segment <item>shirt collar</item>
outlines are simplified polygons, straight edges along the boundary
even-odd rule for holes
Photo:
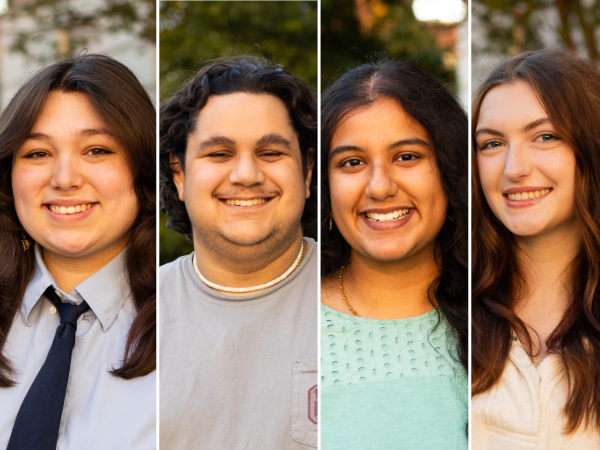
[[[80,303],[83,299],[87,302],[93,312],[99,320],[104,333],[110,328],[124,304],[126,299],[131,295],[129,285],[126,278],[125,249],[98,271],[75,287],[72,292],[67,293],[59,289],[56,282],[46,267],[42,257],[41,247],[36,243],[34,248],[36,263],[33,275],[25,291],[21,308],[21,315],[23,320],[28,326],[32,326],[28,319],[33,308],[42,297],[45,290],[51,286],[62,295],[61,299],[63,302]]]

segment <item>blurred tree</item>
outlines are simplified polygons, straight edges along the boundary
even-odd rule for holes
[[[525,1],[503,0],[488,0],[474,2],[472,11],[474,19],[479,23],[487,39],[473,41],[473,51],[476,55],[485,53],[515,55],[525,50],[535,50],[551,44],[565,44],[569,47],[584,51],[590,59],[596,63],[600,62],[599,48],[600,20],[600,8],[597,0],[529,0]]]
[[[416,20],[412,10],[412,0],[322,0],[321,29],[322,54],[321,59],[322,89],[326,88],[332,82],[351,67],[385,56],[406,59],[415,62],[445,82],[454,82],[454,75],[452,39],[445,39],[448,33],[452,33],[456,29],[454,25],[428,24]]]
[[[222,56],[244,53],[264,56],[300,77],[316,92],[318,67],[317,38],[317,1],[284,1],[280,2],[248,1],[235,2],[213,1],[192,2],[182,1],[160,2],[159,24],[160,28],[160,96],[162,101],[173,94],[176,89],[197,72],[203,61]],[[160,213],[160,265],[165,264],[193,250],[192,244],[184,237],[166,227],[167,215]],[[316,226],[307,234],[316,238]]]
[[[10,21],[25,18],[35,21],[35,27],[29,27],[24,31],[17,31],[9,46],[9,50],[41,62],[50,59],[69,56],[75,49],[85,47],[91,39],[104,33],[114,33],[126,31],[133,32],[143,40],[154,43],[156,34],[156,0],[111,0],[80,2],[69,0],[16,0],[11,5],[6,16]],[[39,44],[48,41],[48,35],[56,34],[53,46],[55,55],[48,54],[45,47],[41,51]]]
[[[284,1],[280,2],[260,1],[249,1],[233,2],[213,1],[193,2],[160,2],[160,94],[162,100],[170,95],[188,78],[195,74],[203,60],[231,54],[248,53],[261,55],[283,66],[287,70],[303,78],[316,93],[317,85],[317,1]]]

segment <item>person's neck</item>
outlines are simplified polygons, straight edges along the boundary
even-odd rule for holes
[[[558,325],[562,319],[570,301],[570,287],[568,283],[569,268],[579,252],[581,247],[581,236],[577,226],[567,230],[562,230],[544,235],[517,238],[517,251],[524,276],[527,281],[527,288],[524,297],[517,300],[514,310],[520,319],[529,327],[534,343],[533,353],[538,353],[543,357],[546,351],[545,342],[551,333]]]
[[[123,242],[106,249],[103,251],[87,256],[74,257],[57,254],[42,248],[42,258],[47,269],[54,279],[61,290],[65,292],[70,293],[75,287],[101,269],[119,254],[126,247],[127,239]]]
[[[428,297],[429,286],[438,275],[439,271],[434,259],[434,249],[433,245],[410,258],[396,261],[378,261],[366,258],[352,251],[349,265],[344,269],[343,278],[343,284],[344,292],[350,304],[360,316],[365,317],[385,320],[406,318],[421,315],[429,311],[434,307]]]
[[[260,248],[240,246],[237,250],[239,258],[223,258],[224,253],[231,254],[236,252],[218,253],[199,242],[194,241],[194,246],[196,257],[196,262],[198,269],[205,278],[211,282],[221,286],[233,288],[241,288],[257,286],[270,282],[285,273],[295,261],[301,248],[303,239],[301,229],[295,237],[287,246],[262,252]],[[247,295],[247,293],[235,293],[225,292],[229,295]]]

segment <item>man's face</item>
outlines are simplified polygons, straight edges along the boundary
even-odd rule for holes
[[[297,134],[291,124],[286,107],[277,97],[266,94],[235,93],[219,96],[212,96],[198,114],[196,128],[188,137],[185,160],[185,171],[179,170],[174,176],[180,200],[184,201],[192,224],[195,244],[212,250],[225,257],[229,251],[233,257],[245,247],[255,253],[258,245],[263,252],[279,253],[292,244],[301,230],[300,220],[306,199],[309,195],[310,174],[304,178]]]

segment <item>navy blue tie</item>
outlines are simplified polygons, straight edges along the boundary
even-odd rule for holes
[[[45,361],[28,392],[20,408],[12,430],[7,450],[56,450],[60,425],[70,370],[72,350],[74,346],[78,318],[90,308],[86,302],[76,305],[61,302],[51,285],[45,292],[45,296],[54,304],[60,315],[60,324],[56,332],[51,348]]]

